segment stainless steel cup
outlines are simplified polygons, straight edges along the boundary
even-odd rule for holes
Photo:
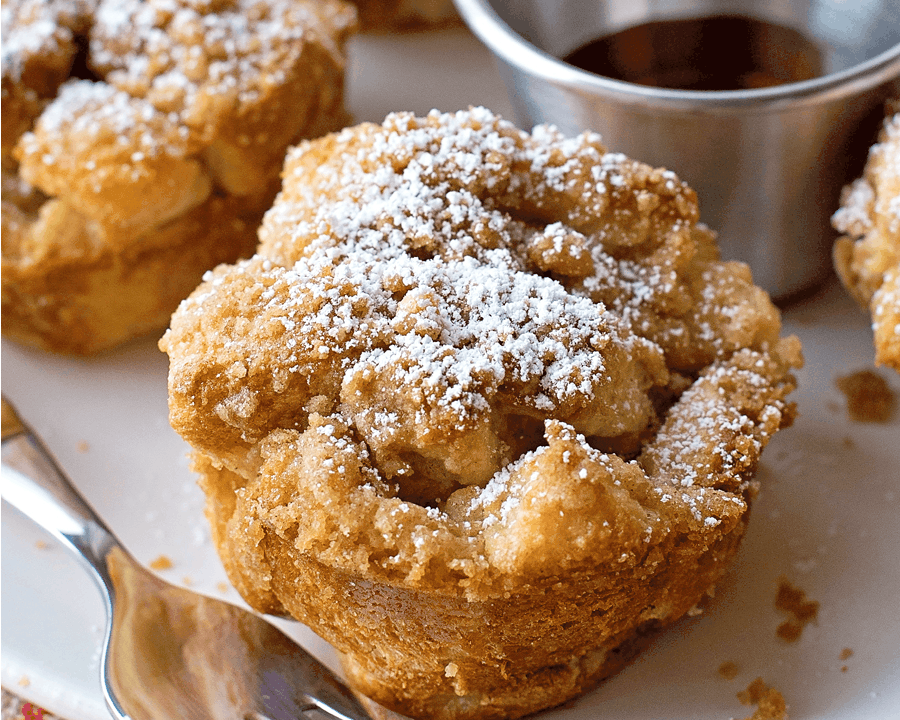
[[[860,170],[882,113],[885,99],[900,92],[900,0],[454,0],[467,24],[495,55],[521,127],[550,122],[569,135],[588,129],[599,131],[610,149],[674,171],[698,192],[702,220],[718,232],[723,257],[748,262],[758,284],[782,300],[815,287],[831,270],[830,249],[834,237],[829,216],[837,209],[841,186]],[[799,31],[816,45],[822,57],[822,73],[812,79],[756,89],[717,91],[664,89],[605,78],[559,60],[589,41],[650,21],[715,16],[738,15],[770,22]]]

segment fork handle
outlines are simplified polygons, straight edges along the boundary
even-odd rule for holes
[[[82,497],[35,434],[23,423],[7,400],[2,397],[2,466],[0,470],[0,496],[35,523],[49,532],[67,547],[86,568],[100,590],[104,604],[106,619],[101,655],[103,678],[102,689],[108,710],[116,720],[130,720],[128,715],[110,691],[108,656],[108,643],[112,627],[112,606],[115,593],[106,558],[114,548],[121,548],[120,543]]]
[[[106,562],[106,558],[111,548],[120,544],[111,532],[80,495],[56,463],[51,454],[19,418],[12,406],[3,397],[2,402],[2,478],[0,493],[4,499],[67,546],[86,563],[103,590],[108,591],[110,583]]]

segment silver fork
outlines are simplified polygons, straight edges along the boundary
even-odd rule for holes
[[[101,662],[101,683],[107,705],[115,720],[308,720],[327,718],[338,720],[369,720],[369,716],[351,692],[323,665],[271,624],[241,608],[170,585],[155,576],[133,559],[79,494],[37,437],[24,425],[4,398],[2,402],[2,498],[56,537],[81,561],[103,593],[107,619]]]

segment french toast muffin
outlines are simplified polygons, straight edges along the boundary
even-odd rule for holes
[[[169,397],[171,425],[191,444],[216,545],[232,583],[254,609],[296,617],[338,648],[351,686],[386,707],[415,718],[514,718],[562,703],[618,669],[649,636],[697,606],[725,570],[747,525],[761,452],[774,433],[793,422],[792,371],[803,363],[797,338],[781,337],[779,313],[742,264],[720,260],[713,233],[699,223],[696,195],[673,174],[608,151],[595,133],[569,138],[543,125],[526,134],[482,107],[451,114],[392,114],[381,124],[364,124],[300,145],[288,153],[281,192],[260,228],[260,244],[253,258],[215,269],[178,309],[160,345],[170,358]]]
[[[876,364],[889,366],[900,373],[900,99],[888,103],[888,112],[876,144],[870,149],[863,175],[843,190],[840,207],[831,219],[835,229],[844,234],[837,241],[834,248],[834,262],[839,276],[846,288],[861,306],[871,313],[874,338]]]
[[[343,108],[344,43],[356,26],[355,8],[337,0],[3,0],[3,124],[3,243],[2,294],[3,334],[25,343],[60,352],[92,353],[166,326],[173,309],[197,284],[205,270],[253,253],[258,225],[278,190],[285,151],[290,144],[334,130],[347,123]]]

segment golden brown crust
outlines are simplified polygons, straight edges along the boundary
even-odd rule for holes
[[[797,339],[781,337],[778,313],[741,264],[718,261],[713,234],[698,224],[696,197],[675,175],[608,152],[594,133],[570,139],[544,126],[527,135],[480,107],[456,114],[396,115],[300,145],[288,157],[281,194],[264,220],[255,257],[217,270],[180,307],[160,345],[170,355],[170,419],[192,445],[216,545],[233,584],[256,609],[294,614],[340,649],[353,686],[387,707],[420,718],[512,718],[563,702],[614,670],[636,639],[677,619],[697,603],[720,575],[746,527],[760,453],[773,434],[793,420],[791,370],[802,363]]]
[[[836,243],[834,249],[834,263],[842,282],[858,303],[871,312],[873,323],[876,364],[885,364],[900,372],[900,100],[888,104],[889,111],[877,143],[871,149],[863,176],[844,189],[841,200],[841,207],[832,218],[834,228],[845,234]]]
[[[235,200],[213,196],[203,204],[166,225],[141,236],[141,242],[123,248],[113,247],[97,238],[82,216],[60,200],[44,202],[36,219],[16,226],[15,210],[4,203],[3,231],[4,235],[3,280],[3,334],[19,342],[57,352],[87,354],[98,352],[127,338],[138,337],[165,326],[179,301],[192,291],[207,269],[253,251],[260,213],[246,214]],[[13,240],[25,247],[24,254],[8,246]]]
[[[121,92],[104,83],[80,81],[66,84],[48,108],[42,113],[32,131],[23,135],[14,152],[21,180],[75,209],[102,232],[107,243],[127,245],[148,229],[163,225],[203,203],[212,191],[212,181],[203,167],[190,153],[189,138],[150,104]]]
[[[277,191],[284,154],[290,143],[341,127],[345,119],[342,103],[344,44],[355,25],[355,9],[339,0],[289,2],[285,0],[179,0],[175,3],[131,0],[83,0],[73,3],[15,0],[4,3],[3,132],[4,273],[3,296],[4,332],[31,344],[64,352],[91,353],[165,325],[169,314],[209,267],[250,254],[255,244],[253,231]]]

